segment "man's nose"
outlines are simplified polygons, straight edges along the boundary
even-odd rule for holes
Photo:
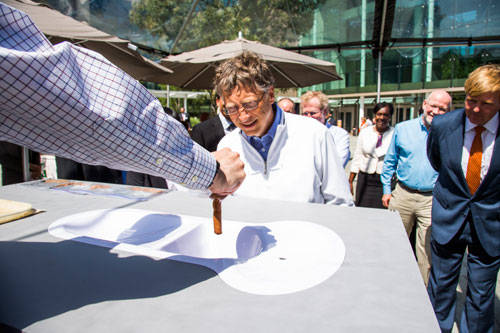
[[[240,109],[239,113],[238,114],[238,119],[243,120],[245,120],[249,118],[249,112],[248,112],[244,109]]]

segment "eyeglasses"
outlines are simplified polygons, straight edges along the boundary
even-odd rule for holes
[[[313,116],[321,113],[321,111],[311,111],[309,112],[303,112],[302,115],[307,116]]]
[[[257,109],[259,104],[262,100],[265,94],[262,94],[260,98],[256,100],[243,103],[240,105],[229,106],[229,107],[224,106],[224,112],[226,115],[230,115],[237,114],[242,107],[246,112],[248,112],[253,111]]]

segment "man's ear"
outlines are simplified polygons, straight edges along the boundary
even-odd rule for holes
[[[426,107],[428,103],[426,99],[424,99],[422,106],[422,107],[425,112],[425,107]]]
[[[275,102],[274,88],[275,87],[271,86],[268,91],[267,93],[269,97],[269,100],[271,104]]]

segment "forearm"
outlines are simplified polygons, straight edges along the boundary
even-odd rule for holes
[[[54,154],[89,164],[98,164],[121,170],[131,170],[158,176],[198,189],[207,188],[215,177],[216,161],[211,154],[191,141],[183,126],[165,114],[159,102],[139,83],[94,53],[66,43],[53,48],[51,52],[36,55],[26,54],[27,59],[35,60],[38,67],[33,70],[34,63],[15,61],[20,56],[19,52],[14,53],[2,48],[0,52],[2,63],[1,70],[11,73],[20,73],[17,77],[3,76],[0,81],[0,139],[23,145],[35,150]]]
[[[358,173],[351,172],[349,178],[349,183],[352,183],[354,180],[357,174]]]
[[[391,194],[392,191],[391,186],[392,177],[396,171],[398,161],[398,157],[396,153],[395,143],[396,135],[394,135],[388,150],[385,156],[382,171],[380,178],[381,182],[383,186],[383,194]]]
[[[388,166],[387,170],[384,162],[384,166],[383,171],[380,177],[381,182],[383,186],[383,194],[391,194],[392,190],[391,187],[391,182],[394,172],[389,170],[390,169]]]

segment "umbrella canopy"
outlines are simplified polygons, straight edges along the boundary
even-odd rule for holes
[[[239,55],[244,51],[252,51],[268,62],[275,78],[275,87],[280,88],[303,87],[341,79],[336,70],[335,64],[304,55],[241,38],[235,40],[227,41],[207,47],[173,56],[169,56],[161,60],[161,64],[173,70],[174,74],[169,75],[168,83],[187,89],[212,89],[215,72],[215,68],[220,62]]]
[[[68,41],[98,52],[114,64],[136,79],[141,80],[162,83],[168,83],[166,78],[172,71],[142,56],[133,47],[129,48],[129,41],[113,36],[94,28],[83,22],[78,21],[55,10],[29,0],[2,0],[2,2],[12,7],[27,13],[37,26],[49,39],[54,44],[64,41]]]

